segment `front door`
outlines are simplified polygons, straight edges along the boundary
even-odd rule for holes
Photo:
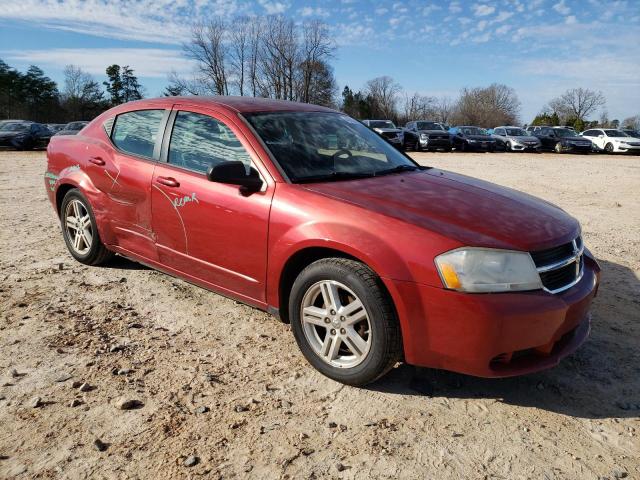
[[[250,301],[261,303],[265,301],[265,289],[267,262],[267,240],[270,206],[275,186],[247,140],[233,120],[212,111],[195,107],[177,106],[172,114],[163,147],[162,160],[156,167],[152,183],[152,219],[158,252],[162,263],[188,276],[205,282],[223,291]],[[207,179],[206,173],[210,166],[229,161],[242,161],[248,169],[251,165],[259,171],[265,183],[263,191],[247,195],[243,194],[238,186],[212,182]]]

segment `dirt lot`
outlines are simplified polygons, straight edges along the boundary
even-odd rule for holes
[[[44,191],[44,153],[0,153],[0,478],[386,478],[553,479],[640,478],[640,157],[503,154],[418,154],[421,162],[476,176],[538,195],[562,206],[582,222],[585,242],[600,260],[604,279],[593,309],[593,334],[581,350],[551,371],[515,379],[491,380],[401,366],[369,389],[346,388],[319,375],[304,362],[288,327],[266,314],[120,258],[109,268],[85,267],[71,260]],[[124,411],[116,407],[123,398],[142,402],[140,408]],[[189,456],[197,456],[196,466],[184,466]]]

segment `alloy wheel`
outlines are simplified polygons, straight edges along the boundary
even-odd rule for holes
[[[322,280],[310,286],[304,296],[302,302],[300,315],[305,337],[316,355],[329,365],[340,368],[352,368],[362,363],[367,356],[371,347],[372,334],[369,316],[363,303],[352,290],[342,283],[332,280]]]
[[[65,224],[66,232],[70,245],[77,254],[81,255],[85,255],[90,251],[93,240],[93,229],[90,216],[86,206],[79,200],[74,198],[67,204],[65,212]]]

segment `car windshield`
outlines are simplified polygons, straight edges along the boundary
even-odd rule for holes
[[[246,114],[246,118],[270,151],[276,161],[292,182],[332,181],[366,177],[419,169],[416,164],[399,152],[382,138],[357,121],[343,114],[323,112],[275,112],[267,113]]]
[[[444,130],[440,124],[433,122],[417,122],[416,125],[418,130]]]
[[[527,132],[519,128],[508,128],[507,127],[506,132],[508,136],[528,136]]]
[[[460,127],[460,130],[463,134],[468,135],[487,135],[487,132],[483,129],[476,127]]]
[[[9,131],[16,132],[25,131],[29,130],[30,126],[29,124],[19,123],[8,123],[10,124],[6,124],[1,127],[3,131]]]
[[[605,134],[609,137],[628,137],[628,135],[622,131],[618,130],[604,130]]]
[[[389,121],[373,120],[375,121],[369,121],[369,124],[370,128],[387,128],[394,129],[396,128],[393,122]]]
[[[558,129],[553,129],[553,130],[556,134],[559,137],[574,137],[576,136],[576,132],[572,130],[560,128]]]

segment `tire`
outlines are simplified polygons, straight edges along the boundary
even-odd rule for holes
[[[72,256],[79,262],[88,265],[97,265],[105,263],[115,255],[105,247],[100,238],[95,217],[89,202],[79,189],[71,189],[66,194],[62,202],[60,212],[60,219],[63,236],[67,247]],[[81,227],[83,231],[79,240],[77,232]],[[71,221],[72,217],[76,222]]]
[[[555,153],[561,154],[562,152],[562,146],[561,142],[557,142],[554,148]]]
[[[467,145],[465,141],[464,140],[461,144],[461,146],[460,151],[462,152],[466,152],[468,150]]]
[[[452,148],[450,145],[449,147],[445,147],[444,150],[446,152],[452,152]]]
[[[615,153],[614,152],[614,147],[612,143],[608,143],[605,145],[605,149],[606,153],[611,154]]]
[[[512,151],[511,143],[509,142],[505,142],[504,146],[505,152],[509,152]]]
[[[415,152],[419,152],[421,151],[420,140],[419,142],[419,137],[417,137],[414,146],[414,150]]]
[[[325,258],[312,263],[301,272],[292,287],[289,303],[289,315],[295,339],[305,358],[322,374],[336,381],[353,386],[363,386],[376,380],[385,374],[401,359],[402,351],[401,333],[394,306],[379,277],[364,264],[350,259],[338,258]],[[338,302],[327,302],[325,298],[335,298],[337,293]],[[345,309],[356,308],[352,313],[341,314]]]

